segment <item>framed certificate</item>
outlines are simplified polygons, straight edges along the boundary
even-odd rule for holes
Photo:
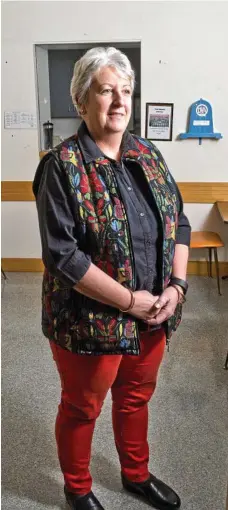
[[[146,117],[145,138],[152,140],[172,141],[173,119],[173,103],[146,103]]]

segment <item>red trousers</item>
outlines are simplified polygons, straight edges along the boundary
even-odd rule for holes
[[[113,405],[112,410],[113,427],[116,446],[120,460],[121,470],[127,479],[140,482],[146,480],[149,476],[148,466],[149,450],[147,439],[148,421],[148,403],[155,389],[158,370],[163,356],[165,345],[165,335],[162,328],[150,335],[146,332],[140,335],[141,351],[140,356],[118,355],[88,356],[73,354],[50,342],[52,351],[61,379],[62,393],[56,423],[56,438],[61,469],[63,473],[66,487],[69,491],[79,494],[86,494],[91,490],[92,480],[89,470],[92,440],[96,419],[99,415],[108,390],[111,389]]]

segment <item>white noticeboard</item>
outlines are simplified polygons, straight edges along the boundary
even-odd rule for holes
[[[5,129],[32,129],[37,127],[37,124],[36,115],[32,113],[16,111],[6,111],[4,114],[4,125]]]

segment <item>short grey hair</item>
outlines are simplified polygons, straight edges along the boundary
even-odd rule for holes
[[[135,73],[127,56],[119,50],[113,47],[96,47],[89,50],[75,63],[73,75],[71,82],[70,91],[73,103],[78,109],[86,102],[89,90],[94,74],[103,67],[112,67],[119,71],[122,75],[130,80],[130,84],[133,91],[135,84]]]

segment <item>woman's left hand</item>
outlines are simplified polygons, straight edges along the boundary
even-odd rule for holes
[[[145,322],[149,325],[158,325],[162,323],[168,319],[172,316],[175,310],[179,299],[178,290],[171,286],[165,289],[159,298],[154,304],[152,314],[152,318]]]

